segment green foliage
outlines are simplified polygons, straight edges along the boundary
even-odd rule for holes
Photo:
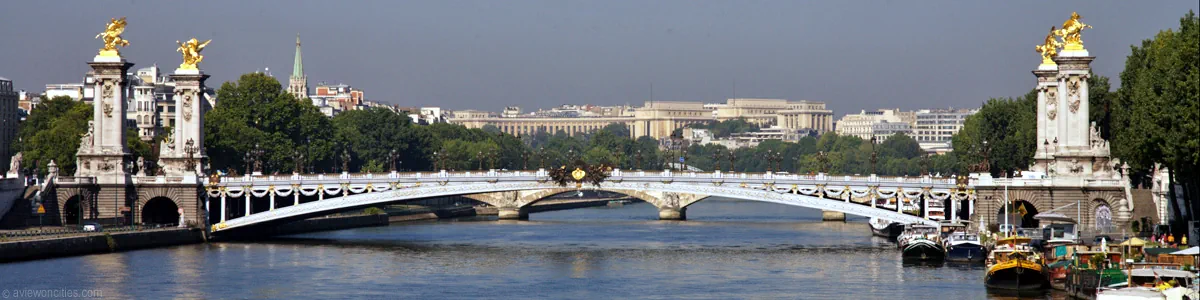
[[[241,76],[237,82],[225,82],[217,92],[220,103],[205,115],[205,130],[206,144],[213,168],[217,170],[237,170],[240,174],[245,164],[245,154],[259,145],[264,152],[262,159],[264,172],[269,173],[292,170],[294,164],[293,155],[295,151],[305,154],[306,160],[318,166],[317,170],[332,170],[334,155],[337,148],[330,119],[323,115],[306,100],[297,99],[284,91],[276,79],[261,73],[249,73]]]
[[[1145,40],[1139,45],[1131,46],[1131,54],[1127,57],[1124,71],[1120,74],[1121,85],[1111,103],[1112,152],[1135,170],[1147,170],[1157,163],[1164,164],[1179,176],[1195,178],[1200,162],[1200,107],[1200,66],[1198,58],[1200,51],[1200,22],[1194,12],[1189,11],[1180,21],[1180,29],[1160,31],[1154,38]]]
[[[397,153],[401,167],[424,169],[429,167],[428,159],[437,148],[438,143],[430,131],[413,125],[409,118],[386,109],[372,108],[373,109],[347,111],[337,115],[331,120],[335,130],[337,144],[345,146],[349,149],[352,159],[350,165],[351,169],[372,170],[378,172],[392,169],[387,164],[390,160],[389,156],[394,149]]]
[[[385,213],[387,212],[380,208],[376,207],[369,207],[365,209],[364,210],[364,214],[369,215],[378,215],[387,214]]]
[[[708,129],[715,138],[724,138],[736,133],[750,132],[759,130],[759,126],[750,123],[740,118],[713,123],[695,124],[688,126],[691,128],[704,129]],[[673,134],[678,134],[682,130],[677,129]]]
[[[23,152],[22,166],[36,166],[42,175],[46,175],[48,163],[53,160],[60,167],[60,174],[74,174],[76,167],[76,155],[82,136],[87,132],[87,124],[92,116],[92,106],[82,102],[75,101],[65,95],[49,99],[42,99],[41,103],[36,106],[26,120],[22,123],[18,133],[19,141],[12,145],[13,150]]]
[[[963,166],[975,164],[987,158],[989,162],[989,172],[996,176],[1005,172],[1010,174],[1014,171],[1026,169],[1033,162],[1033,154],[1036,149],[1036,107],[1037,93],[1032,90],[1020,98],[997,98],[989,99],[977,113],[967,118],[963,128],[952,139],[954,150]]]

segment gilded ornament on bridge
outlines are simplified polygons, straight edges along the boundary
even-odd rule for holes
[[[586,172],[579,168],[577,168],[571,173],[572,179],[573,177],[576,181],[580,181],[586,176]]]
[[[106,29],[102,32],[96,35],[95,38],[101,38],[104,43],[104,47],[100,49],[99,54],[100,56],[113,57],[121,57],[117,46],[124,47],[129,46],[129,42],[121,37],[127,24],[124,16],[119,19],[114,18],[106,25]]]
[[[196,70],[198,69],[197,65],[203,60],[203,55],[199,54],[211,41],[211,39],[201,43],[195,38],[193,38],[185,42],[177,41],[178,47],[176,51],[181,53],[183,62],[180,64],[179,69],[186,70]]]
[[[1062,43],[1057,40],[1056,35],[1056,28],[1052,26],[1042,45],[1035,46],[1035,51],[1041,54],[1042,60],[1042,65],[1052,66],[1057,64],[1053,61],[1053,57],[1058,54],[1058,48],[1062,48]]]
[[[1081,17],[1077,12],[1073,12],[1070,18],[1062,24],[1062,28],[1056,31],[1055,35],[1061,37],[1064,43],[1063,50],[1085,50],[1081,38],[1081,31],[1092,26],[1085,24],[1080,21]]]

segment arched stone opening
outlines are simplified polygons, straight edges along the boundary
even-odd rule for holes
[[[81,196],[76,195],[69,198],[64,202],[62,210],[62,214],[63,218],[62,222],[64,225],[69,224],[80,224],[81,218],[81,209],[80,205],[81,201]]]
[[[1037,207],[1030,202],[1023,200],[1016,200],[1002,206],[997,210],[996,215],[997,224],[1001,225],[1006,224],[1010,224],[1016,228],[1039,228],[1039,221],[1033,217],[1038,214]]]
[[[1115,229],[1115,225],[1114,221],[1115,211],[1107,202],[1097,198],[1094,202],[1094,208],[1092,212],[1092,228],[1099,232],[1110,232]]]
[[[174,201],[169,198],[163,197],[155,197],[146,202],[142,207],[141,216],[141,223],[149,225],[157,224],[166,225],[177,225],[179,221],[179,207]]]

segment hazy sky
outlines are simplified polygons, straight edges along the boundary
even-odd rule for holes
[[[1082,34],[1085,45],[1097,59],[1092,66],[1097,73],[1117,79],[1131,46],[1163,29],[1177,28],[1179,18],[1200,4],[1191,1],[556,1],[5,1],[0,8],[0,76],[11,78],[18,89],[41,91],[45,84],[79,82],[101,43],[93,38],[111,17],[128,16],[127,38],[132,44],[121,52],[138,68],[155,64],[170,73],[180,62],[174,41],[190,38],[213,39],[201,68],[210,75],[209,85],[215,87],[242,74],[267,68],[285,84],[291,72],[296,34],[302,35],[305,69],[311,86],[321,81],[346,83],[364,90],[368,99],[401,105],[496,110],[511,104],[527,109],[565,104],[639,104],[648,99],[720,102],[729,97],[763,97],[825,101],[838,115],[873,108],[976,107],[989,97],[1022,95],[1036,84],[1030,71],[1040,62],[1034,49],[1052,25],[1059,25],[1075,10],[1093,27]]]

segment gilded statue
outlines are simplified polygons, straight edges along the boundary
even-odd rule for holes
[[[1070,18],[1062,24],[1062,28],[1057,31],[1056,35],[1062,38],[1065,50],[1083,50],[1084,48],[1081,39],[1081,31],[1086,28],[1091,28],[1092,26],[1085,24],[1080,21],[1081,17],[1077,12],[1073,12]]]
[[[1035,51],[1041,54],[1042,58],[1042,65],[1055,65],[1055,62],[1051,59],[1058,53],[1058,48],[1062,47],[1062,43],[1057,40],[1056,35],[1056,28],[1052,26],[1047,36],[1045,37],[1044,44],[1035,46]]]
[[[104,46],[99,53],[100,56],[120,56],[117,46],[125,47],[129,45],[129,42],[121,37],[125,29],[127,23],[125,17],[118,19],[113,18],[106,26],[106,29],[102,32],[96,35],[95,38],[103,38]]]
[[[203,56],[199,53],[212,41],[210,40],[200,43],[197,39],[193,38],[185,42],[176,41],[179,46],[176,51],[181,53],[183,61],[178,69],[196,70],[199,63],[203,60]]]

